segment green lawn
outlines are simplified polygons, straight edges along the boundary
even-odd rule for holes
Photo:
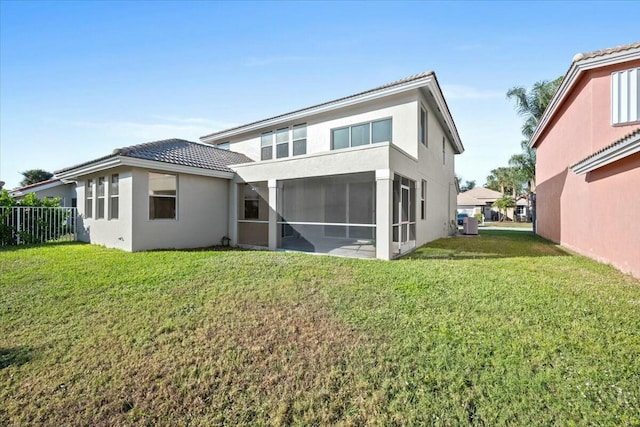
[[[493,222],[485,222],[481,225],[485,227],[500,227],[513,228],[532,229],[532,223],[528,222],[514,222],[506,221],[500,222],[497,221]]]
[[[358,260],[300,254],[246,251],[168,251],[131,254],[82,244],[65,244],[0,251],[0,425],[327,425],[640,425],[640,282],[609,267],[568,253],[527,232],[486,230],[479,236],[438,240],[399,261]]]

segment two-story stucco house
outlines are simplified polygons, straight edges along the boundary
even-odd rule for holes
[[[537,149],[536,179],[537,185],[537,232],[542,236],[592,258],[609,263],[640,278],[640,42],[628,45],[575,56],[568,71],[533,135],[529,145]]]
[[[161,248],[184,248],[218,244],[226,236],[235,245],[385,259],[392,259],[430,241],[455,232],[456,196],[454,157],[464,149],[434,72],[416,75],[357,94],[204,136],[199,144],[178,140],[160,141],[117,150],[111,155],[56,172],[58,178],[77,182],[78,204],[84,228],[84,240],[130,251]]]

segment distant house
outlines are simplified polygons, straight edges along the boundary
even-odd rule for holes
[[[470,216],[477,214],[482,214],[484,221],[497,221],[501,218],[498,208],[492,206],[495,201],[503,197],[503,193],[482,187],[476,187],[465,192],[458,194],[457,199],[457,209],[459,213],[466,213]],[[529,204],[525,196],[521,196],[516,199],[516,207],[507,209],[506,216],[506,220],[523,222],[528,220],[529,216]]]
[[[435,74],[425,72],[356,94],[204,136],[199,143],[173,139],[126,147],[107,156],[57,171],[56,176],[66,182],[77,182],[79,220],[83,240],[129,251],[165,248],[186,248],[219,244],[226,236],[231,244],[275,250],[294,250],[350,256],[392,259],[430,241],[456,232],[455,211],[457,190],[455,176],[455,155],[462,153],[464,149]]]
[[[640,278],[640,42],[632,44],[575,56],[569,69],[530,141],[530,146],[537,148],[537,233],[589,257],[609,263]]]
[[[75,185],[74,183],[66,183],[57,178],[48,180],[10,190],[9,193],[15,200],[20,200],[28,194],[33,193],[38,199],[51,198],[55,198],[56,197],[60,199],[60,206],[67,207],[75,207],[77,199]]]
[[[466,213],[470,216],[477,214],[482,214],[485,221],[498,220],[498,212],[497,208],[493,208],[492,204],[503,196],[503,193],[482,187],[476,187],[472,189],[458,194],[457,199],[457,209],[459,213]]]

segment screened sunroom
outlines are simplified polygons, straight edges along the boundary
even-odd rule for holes
[[[238,184],[238,241],[239,245],[367,258],[375,258],[377,254],[377,232],[386,234],[391,247],[390,256],[394,257],[413,249],[416,241],[416,181],[396,174],[389,181],[390,194],[383,200],[378,200],[377,185],[383,184],[376,180],[375,171],[348,174],[280,180],[270,183],[266,181]],[[388,215],[377,215],[376,209],[380,206],[388,206]],[[377,225],[380,218],[387,219]]]

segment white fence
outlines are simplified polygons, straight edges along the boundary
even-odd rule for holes
[[[0,207],[0,246],[67,241],[77,241],[77,208],[61,207]]]

